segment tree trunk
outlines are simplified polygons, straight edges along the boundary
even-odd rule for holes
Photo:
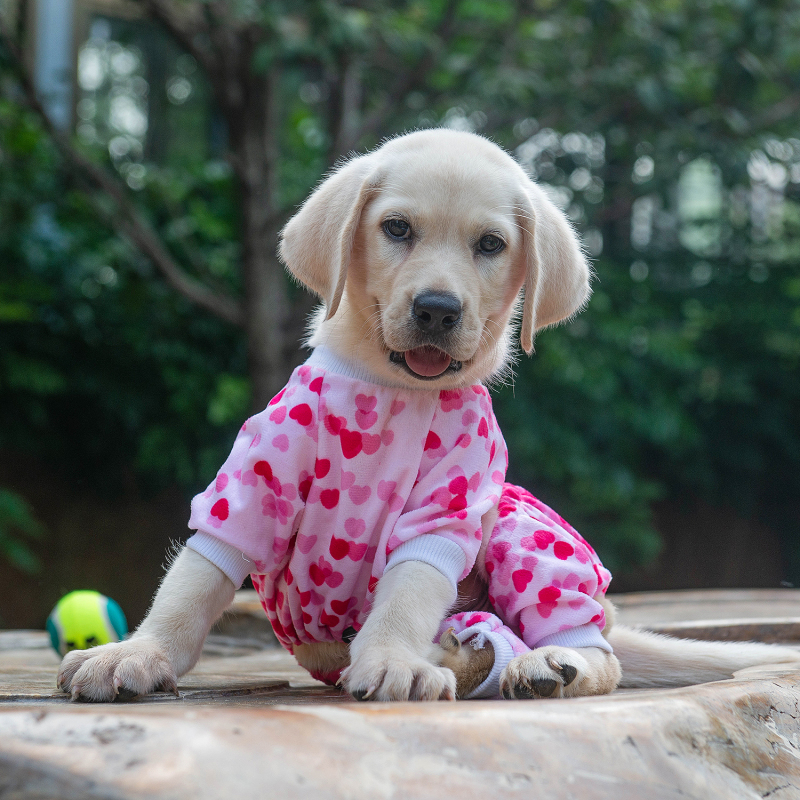
[[[279,79],[278,74],[258,75],[251,73],[248,59],[242,58],[238,77],[239,93],[223,106],[230,133],[230,143],[240,192],[242,256],[245,320],[253,410],[261,410],[284,384],[295,364],[287,334],[290,327],[291,313],[286,276],[276,254],[280,222],[276,207],[277,163],[277,138],[280,126],[275,109],[278,101]]]
[[[285,276],[275,253],[277,237],[271,226],[263,227],[257,197],[246,194],[242,199],[243,267],[245,295],[245,327],[248,351],[248,364],[252,393],[252,408],[260,411],[285,383],[294,364],[287,352],[286,331],[290,309]]]

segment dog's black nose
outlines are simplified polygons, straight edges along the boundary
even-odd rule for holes
[[[427,291],[417,295],[414,299],[412,307],[412,315],[418,327],[425,333],[436,334],[445,332],[455,327],[460,320],[462,311],[461,303],[456,296],[448,292]]]

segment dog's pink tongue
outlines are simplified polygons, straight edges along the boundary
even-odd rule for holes
[[[405,352],[404,355],[407,366],[418,375],[426,377],[435,377],[447,370],[451,363],[451,358],[445,353],[437,348],[430,346],[423,346]]]

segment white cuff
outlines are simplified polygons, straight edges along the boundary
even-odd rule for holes
[[[255,568],[253,562],[248,560],[242,552],[209,534],[199,531],[187,540],[186,545],[204,557],[220,569],[233,583],[236,588],[240,588],[245,579]]]
[[[419,561],[429,564],[441,572],[451,582],[454,591],[466,565],[466,556],[461,547],[452,541],[436,534],[422,534],[403,543],[393,550],[388,559],[385,571],[407,561]]]
[[[549,635],[538,641],[533,647],[537,648],[552,645],[574,648],[585,647],[597,647],[613,654],[613,648],[602,635],[599,627],[593,623],[588,623],[581,626]]]

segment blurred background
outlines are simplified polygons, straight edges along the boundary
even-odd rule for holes
[[[800,0],[352,0],[228,0],[0,0],[0,627],[41,627],[55,601],[69,589],[94,588],[118,600],[134,625],[146,611],[171,543],[186,539],[189,499],[213,478],[247,413],[262,407],[304,356],[299,345],[313,298],[287,280],[276,257],[277,232],[323,174],[343,155],[373,147],[389,134],[441,125],[485,134],[513,153],[576,224],[598,275],[589,309],[568,325],[539,334],[535,357],[519,361],[513,383],[496,391],[494,404],[512,454],[509,476],[555,507],[592,541],[615,577],[611,590],[800,586]]]

